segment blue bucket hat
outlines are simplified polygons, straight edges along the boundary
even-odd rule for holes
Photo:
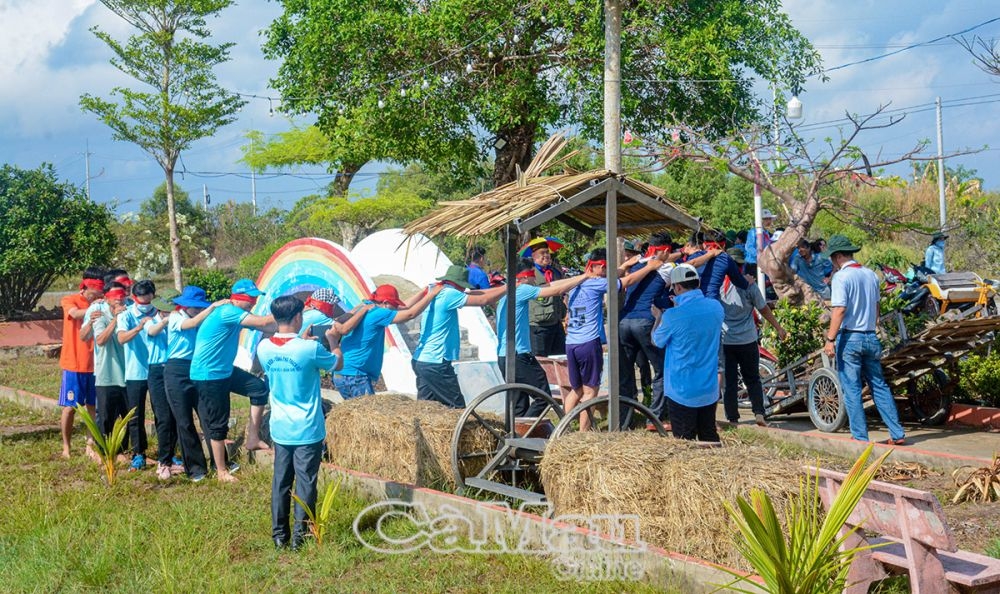
[[[185,286],[180,296],[173,298],[173,303],[182,307],[191,307],[206,308],[212,304],[207,300],[205,291],[202,288],[192,285]]]
[[[252,279],[245,278],[237,281],[233,284],[231,292],[233,294],[243,294],[252,297],[258,297],[265,294],[264,292],[260,291]]]

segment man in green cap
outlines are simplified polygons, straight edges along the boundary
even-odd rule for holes
[[[842,235],[833,235],[827,243],[827,254],[835,268],[831,284],[832,315],[824,349],[827,356],[836,357],[837,368],[852,436],[855,440],[868,441],[868,433],[862,401],[863,383],[869,385],[878,412],[891,435],[884,443],[891,445],[905,445],[905,437],[892,394],[884,379],[880,361],[882,346],[876,334],[876,328],[879,312],[880,284],[874,272],[855,261],[854,254],[862,249]]]
[[[507,288],[503,285],[482,291],[464,292],[471,287],[468,278],[468,269],[461,265],[451,265],[444,276],[438,278],[438,284],[443,286],[424,311],[421,320],[421,336],[414,351],[411,365],[416,376],[417,400],[433,400],[454,408],[464,408],[465,403],[452,363],[460,357],[460,330],[458,320],[458,309],[462,307],[490,305],[499,300]]]
[[[941,232],[937,232],[932,235],[931,243],[926,249],[925,254],[924,265],[936,274],[943,274],[946,272],[944,258],[944,254],[945,240],[949,237]]]

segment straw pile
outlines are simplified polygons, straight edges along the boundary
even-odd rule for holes
[[[435,402],[417,401],[406,395],[394,394],[381,394],[348,400],[334,406],[327,418],[327,444],[333,464],[376,475],[385,479],[444,490],[453,490],[455,486],[451,462],[451,441],[461,410],[452,409]],[[463,433],[459,451],[495,450],[495,441],[491,434],[481,426],[469,424]]]
[[[761,488],[772,497],[780,514],[788,497],[798,491],[801,473],[798,462],[775,464],[776,453],[766,447],[728,442],[721,448],[703,449],[689,442],[642,433],[572,433],[555,440],[547,447],[541,466],[542,483],[557,515],[633,514],[639,517],[640,535],[645,543],[748,571],[748,566],[736,550],[732,540],[736,530],[723,506],[724,501],[734,504],[737,496],[748,498],[751,488]]]

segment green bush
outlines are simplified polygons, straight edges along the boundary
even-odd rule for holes
[[[784,341],[778,341],[776,331],[769,325],[765,325],[764,336],[768,347],[778,358],[780,367],[784,367],[798,359],[823,347],[824,343],[824,331],[827,327],[820,321],[823,311],[816,302],[810,302],[802,306],[793,306],[783,301],[777,304],[773,310],[776,317],[789,335],[788,339]]]
[[[989,543],[985,550],[985,554],[992,557],[996,558],[1000,558],[1000,539],[995,539]]]
[[[869,267],[874,268],[879,264],[894,268],[905,273],[912,263],[919,263],[924,256],[913,250],[895,243],[885,242],[872,242],[862,246],[862,250],[858,256],[859,261],[867,263]]]
[[[222,271],[215,269],[211,270],[201,269],[191,269],[186,272],[187,284],[198,286],[204,289],[209,301],[214,301],[227,298],[231,293],[231,289],[234,279]]]
[[[260,274],[267,262],[275,252],[287,243],[284,239],[278,241],[272,242],[242,258],[237,265],[235,269],[235,274],[241,278],[250,278],[256,280]]]
[[[1000,406],[1000,353],[994,350],[987,355],[973,354],[959,362],[959,389],[966,394],[979,399],[987,406]]]

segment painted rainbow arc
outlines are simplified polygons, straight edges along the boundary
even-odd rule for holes
[[[332,288],[341,300],[341,306],[347,311],[369,297],[374,288],[374,282],[353,264],[347,251],[337,243],[319,238],[303,238],[291,241],[276,251],[264,266],[257,280],[257,285],[266,294],[261,296],[253,310],[257,315],[268,315],[271,301],[276,297],[298,293],[309,293],[319,288]],[[248,353],[254,353],[261,336],[258,331],[243,331],[239,344]],[[397,341],[397,333],[391,325],[386,331],[386,349],[399,347],[401,341]]]

